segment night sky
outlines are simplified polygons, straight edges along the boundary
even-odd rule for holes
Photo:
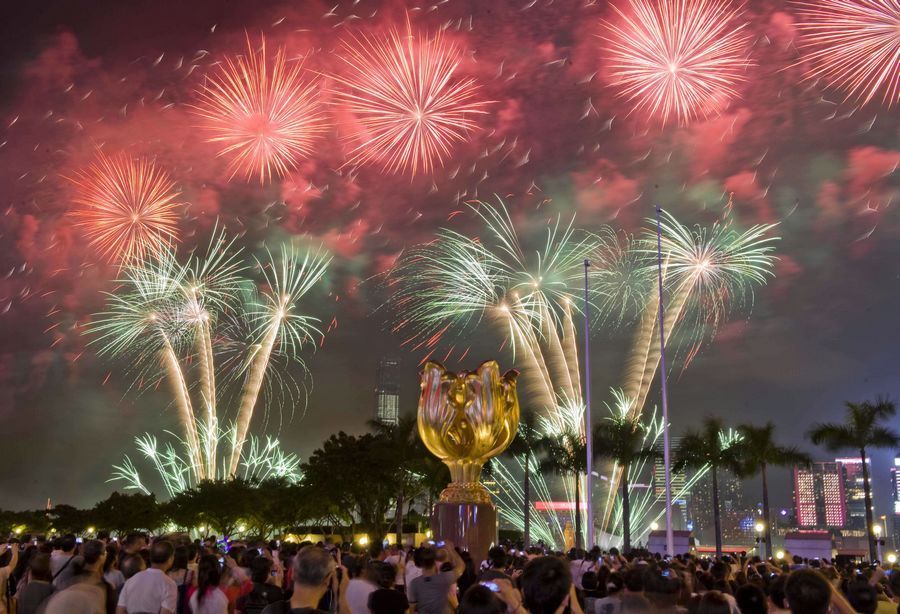
[[[658,202],[684,222],[708,224],[721,216],[731,192],[738,225],[779,221],[775,278],[756,292],[753,307],[736,311],[687,369],[672,370],[669,404],[676,433],[712,413],[730,422],[775,420],[781,441],[801,445],[820,460],[834,457],[803,441],[810,422],[841,419],[843,401],[900,394],[897,315],[900,311],[900,159],[900,113],[879,97],[863,106],[823,80],[803,80],[807,67],[796,44],[795,7],[780,1],[748,1],[740,20],[747,23],[749,64],[736,96],[718,116],[665,127],[617,95],[604,62],[603,21],[614,17],[607,3],[581,0],[449,1],[419,4],[371,0],[314,2],[104,1],[7,3],[0,45],[0,429],[0,507],[18,509],[54,501],[86,506],[111,493],[110,467],[132,449],[134,435],[177,428],[166,391],[134,390],[127,364],[99,356],[80,326],[102,307],[118,271],[89,247],[69,217],[73,187],[64,179],[89,164],[98,150],[151,157],[175,178],[185,203],[178,224],[183,251],[207,240],[218,220],[249,252],[294,235],[328,250],[335,258],[326,283],[304,306],[330,328],[322,347],[305,355],[314,385],[307,404],[286,412],[279,436],[285,447],[305,456],[332,431],[360,432],[374,415],[376,366],[380,356],[400,356],[403,366],[402,410],[413,413],[417,399],[417,367],[424,354],[401,345],[380,277],[406,246],[430,240],[440,226],[475,233],[478,225],[463,201],[501,195],[522,228],[539,229],[558,214],[589,230],[606,223],[625,231],[640,232]],[[341,170],[346,148],[337,122],[309,158],[286,176],[262,186],[227,177],[226,165],[196,127],[187,105],[218,57],[243,50],[246,33],[307,57],[307,67],[324,74],[341,69],[334,55],[347,31],[403,26],[406,13],[414,29],[441,29],[465,52],[457,72],[480,83],[479,96],[490,104],[479,125],[434,174],[389,174],[374,166]],[[632,330],[598,330],[592,339],[593,384],[598,405],[620,380]],[[460,368],[497,356],[503,367],[515,366],[500,341],[480,335],[448,341],[474,346]],[[888,513],[890,451],[873,454],[877,513]],[[790,504],[787,471],[776,472],[773,506]],[[253,429],[277,432],[280,422],[274,417]],[[659,402],[655,387],[647,406]]]

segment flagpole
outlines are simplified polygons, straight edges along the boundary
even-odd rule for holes
[[[674,541],[672,511],[671,470],[670,440],[667,395],[667,378],[665,352],[664,306],[661,244],[661,209],[657,204],[656,209],[657,234],[658,276],[659,310],[658,314],[660,335],[660,368],[664,445],[665,493],[666,541],[667,554],[674,557]]]
[[[587,472],[586,487],[586,510],[587,514],[586,541],[586,551],[594,546],[594,524],[592,491],[593,479],[593,452],[592,438],[590,368],[590,350],[589,339],[590,335],[588,270],[590,266],[590,260],[584,259],[584,321],[585,337],[584,341],[585,347],[585,418],[586,466]],[[575,511],[580,514],[580,509]]]

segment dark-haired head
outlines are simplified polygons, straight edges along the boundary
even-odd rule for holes
[[[876,610],[878,606],[878,594],[876,589],[867,580],[854,580],[848,583],[846,593],[847,599],[856,613],[863,614],[873,614]]]
[[[215,589],[220,584],[221,574],[218,559],[215,555],[204,555],[199,559],[197,578],[198,578],[197,597],[199,603],[207,596],[209,591]]]
[[[800,569],[790,573],[785,584],[785,598],[790,609],[794,612],[802,612],[806,614],[824,614],[829,611],[832,590],[832,586],[823,575],[816,571],[809,569]]]
[[[267,582],[273,566],[273,562],[265,557],[260,556],[253,559],[250,566],[252,582],[261,584]]]
[[[504,614],[507,610],[506,606],[488,587],[478,584],[474,584],[464,594],[460,602],[458,612],[460,614]]]
[[[749,584],[739,587],[734,595],[742,614],[766,614],[768,608],[765,594],[761,588],[753,584]]]
[[[558,558],[549,556],[534,559],[527,564],[520,578],[520,582],[525,608],[532,614],[554,614],[567,598],[571,589],[572,579],[568,564]]]
[[[64,552],[68,553],[73,552],[76,546],[76,540],[75,536],[71,534],[67,534],[59,538],[56,543],[57,547]]]
[[[165,540],[161,540],[154,543],[150,551],[150,563],[155,567],[161,568],[163,571],[167,571],[171,566],[174,556],[175,549],[171,541]]]
[[[42,581],[48,582],[52,581],[52,575],[50,569],[50,557],[47,553],[36,552],[31,558],[29,562],[29,567],[32,579]]]
[[[120,561],[120,570],[126,580],[130,578],[146,568],[146,564],[144,558],[137,554],[125,554]]]
[[[699,602],[696,612],[699,614],[730,614],[731,610],[729,602],[723,593],[714,590],[704,593]]]
[[[187,569],[188,561],[188,550],[186,546],[179,546],[174,549],[172,567],[171,565],[170,571],[185,570]]]

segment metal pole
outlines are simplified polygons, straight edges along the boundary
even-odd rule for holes
[[[668,555],[674,556],[674,541],[672,516],[671,467],[670,441],[667,396],[667,380],[665,354],[665,343],[664,310],[661,241],[661,209],[657,204],[656,209],[657,232],[658,273],[659,309],[659,321],[661,354],[660,359],[661,393],[663,417],[664,451],[665,485],[666,546]]]
[[[589,314],[589,299],[588,270],[591,262],[585,258],[584,263],[585,282],[584,287],[585,369],[585,436],[587,461],[586,466],[587,471],[586,486],[586,509],[587,513],[586,542],[586,549],[591,549],[594,544],[594,524],[592,491],[593,477],[593,452],[592,435],[590,367],[590,350],[589,339],[590,335]],[[581,513],[578,509],[576,513]]]

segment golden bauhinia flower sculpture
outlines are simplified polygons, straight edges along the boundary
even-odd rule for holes
[[[452,481],[441,494],[440,501],[455,503],[490,503],[489,493],[480,482],[481,469],[487,460],[502,453],[516,436],[520,412],[516,388],[517,371],[511,370],[501,376],[498,363],[492,360],[482,363],[475,371],[455,373],[434,362],[426,362],[420,377],[421,393],[418,411],[418,431],[426,447],[449,467]]]

